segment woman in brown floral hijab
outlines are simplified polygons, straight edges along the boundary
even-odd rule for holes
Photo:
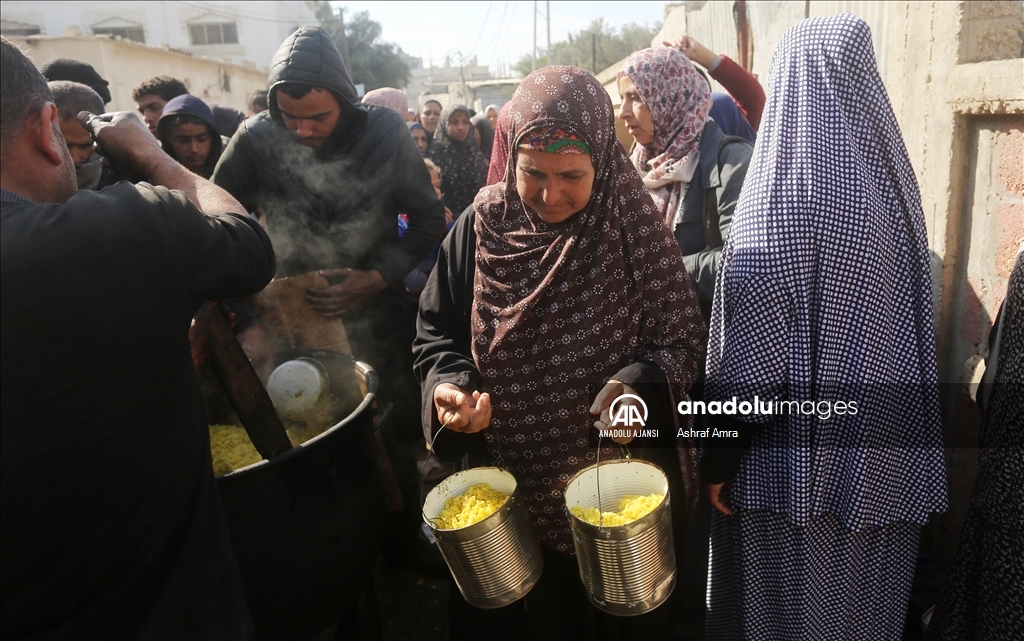
[[[503,182],[481,189],[471,214],[462,216],[442,246],[438,264],[422,295],[415,352],[417,373],[424,388],[424,424],[432,437],[445,421],[449,422],[434,444],[439,457],[457,459],[474,446],[472,434],[484,430],[488,448],[517,479],[545,556],[545,574],[526,600],[503,609],[517,614],[475,611],[466,605],[450,623],[453,637],[473,635],[469,621],[487,622],[490,637],[497,616],[512,617],[496,628],[521,631],[533,638],[585,638],[588,623],[604,617],[588,604],[578,577],[563,496],[564,485],[575,472],[593,463],[597,452],[590,442],[596,418],[627,385],[641,394],[668,439],[670,465],[684,463],[688,477],[679,484],[692,486],[691,450],[685,447],[675,456],[674,402],[682,399],[696,376],[698,353],[705,332],[694,292],[684,272],[679,248],[659,216],[648,193],[615,136],[612,104],[601,84],[591,74],[573,67],[551,66],[531,74],[521,84],[508,107],[507,162]],[[672,509],[685,514],[692,496],[674,495]],[[590,391],[603,389],[595,401]],[[679,469],[665,471],[678,479]]]

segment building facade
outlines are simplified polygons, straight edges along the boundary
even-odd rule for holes
[[[255,2],[213,1],[158,1],[145,2],[131,1],[102,3],[81,1],[47,2],[5,1],[0,7],[0,29],[4,36],[113,36],[152,47],[163,47],[184,51],[198,57],[206,57],[248,66],[268,67],[274,53],[282,41],[299,26],[319,23],[316,16],[318,2],[310,0],[294,2],[280,1]]]

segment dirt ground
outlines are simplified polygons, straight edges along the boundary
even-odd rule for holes
[[[448,578],[433,578],[405,568],[395,567],[380,558],[373,574],[373,595],[363,590],[353,608],[343,616],[340,622],[309,641],[447,641],[447,612]]]

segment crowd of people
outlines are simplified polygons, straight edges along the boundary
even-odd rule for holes
[[[546,66],[525,78],[507,103],[482,109],[428,99],[413,110],[403,90],[382,87],[360,95],[328,31],[302,26],[281,43],[265,89],[250,96],[248,113],[205,103],[174,77],[152,77],[132,91],[139,113],[104,114],[109,85],[89,65],[64,58],[39,69],[7,39],[2,42],[2,621],[3,638],[248,639],[254,635],[220,506],[193,354],[204,349],[195,312],[205,300],[226,301],[238,340],[259,372],[273,365],[268,333],[251,298],[271,280],[315,272],[329,284],[307,289],[303,303],[326,318],[342,318],[354,356],[381,374],[380,401],[393,407],[381,435],[403,506],[388,515],[381,553],[425,572],[445,567],[420,524],[426,450],[448,471],[498,462],[516,477],[545,561],[541,580],[522,600],[494,611],[473,608],[450,580],[448,630],[457,639],[603,639],[901,639],[923,524],[947,507],[928,248],[920,195],[863,20],[846,15],[805,20],[788,31],[773,56],[767,93],[747,70],[689,37],[633,53],[618,72],[619,109],[594,75],[573,66]],[[614,617],[593,606],[580,580],[563,492],[568,479],[595,459],[620,456],[619,444],[592,441],[594,429],[609,426],[611,402],[625,393],[644,400],[651,425],[672,436],[706,428],[729,436],[633,442],[633,454],[663,468],[670,490],[679,585],[665,605],[637,617]],[[984,460],[987,494],[978,498],[932,639],[1011,639],[1021,628],[1021,584],[1006,586],[1005,569],[1024,559],[1009,511],[992,504],[1009,478],[1020,478],[1021,461]],[[987,440],[1006,444],[1021,424],[1021,262],[1018,257],[1001,323]],[[681,414],[680,401],[737,401],[835,405],[836,413]],[[633,138],[627,151],[616,136],[617,118]]]

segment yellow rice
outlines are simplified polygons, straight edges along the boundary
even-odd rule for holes
[[[233,425],[209,425],[212,459],[214,474],[218,475],[235,470],[260,461],[264,459],[256,450],[244,428]],[[293,446],[297,446],[325,431],[330,425],[325,423],[324,427],[311,428],[305,425],[293,425],[288,427],[286,431]]]
[[[480,483],[469,487],[462,495],[446,498],[444,510],[433,520],[438,528],[447,530],[463,528],[476,523],[491,515],[503,506],[509,497],[509,495],[494,489],[488,483]]]
[[[664,500],[664,495],[655,493],[648,496],[636,495],[625,495],[619,502],[619,511],[600,514],[597,508],[591,507],[585,509],[580,506],[575,506],[570,509],[571,514],[577,518],[590,524],[608,527],[626,525],[650,513]],[[600,520],[603,515],[603,522]]]

